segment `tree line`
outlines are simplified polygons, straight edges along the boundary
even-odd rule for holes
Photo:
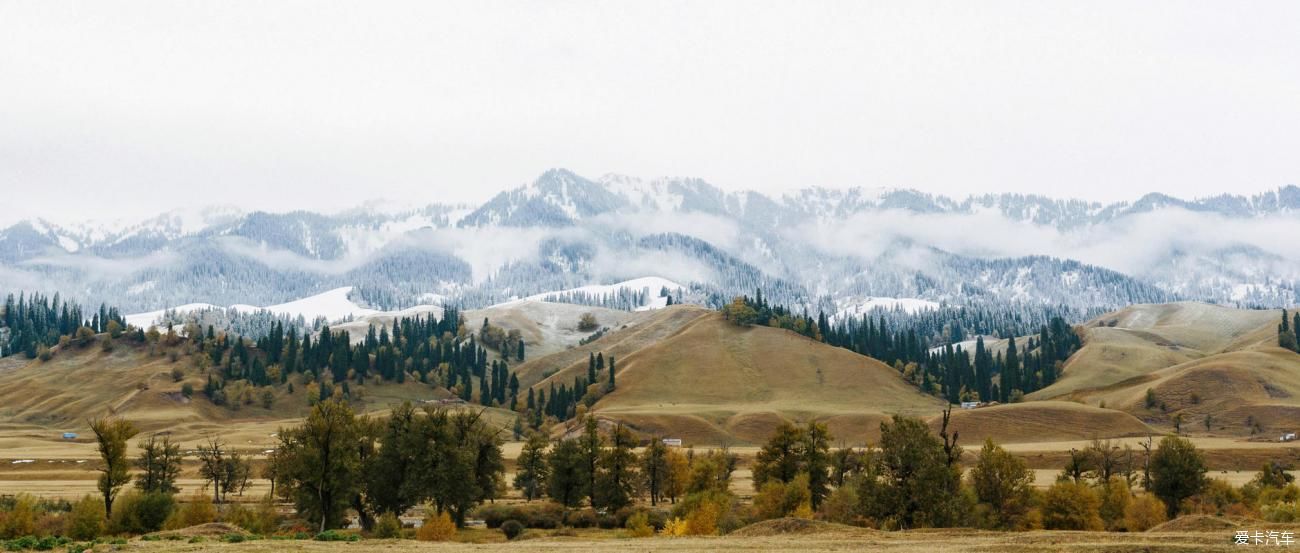
[[[36,358],[42,351],[59,344],[63,337],[73,338],[78,334],[111,332],[119,333],[127,328],[126,321],[116,308],[111,308],[103,304],[87,316],[79,304],[69,301],[62,301],[57,293],[51,297],[37,293],[19,294],[17,298],[12,294],[7,294],[0,317],[0,357],[21,353],[30,358]]]
[[[804,314],[797,314],[784,306],[768,304],[759,290],[754,297],[738,296],[722,308],[723,315],[735,324],[768,326],[787,329],[816,340],[875,358],[894,367],[923,391],[946,399],[952,403],[963,401],[992,401],[1011,402],[1055,382],[1065,361],[1083,345],[1079,334],[1060,316],[1052,316],[1021,344],[1017,344],[1016,334],[1008,334],[1005,351],[991,352],[986,348],[982,335],[976,337],[974,352],[952,343],[936,346],[924,337],[929,334],[925,327],[892,326],[883,314],[864,315],[859,319],[851,318],[832,324],[823,313],[814,318]],[[959,325],[945,325],[949,335],[960,338],[966,336]],[[961,310],[953,311],[959,317]]]

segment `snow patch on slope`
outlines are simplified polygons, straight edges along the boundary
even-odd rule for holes
[[[847,299],[836,301],[837,307],[836,314],[830,318],[834,320],[843,320],[847,318],[859,318],[877,308],[888,310],[901,309],[907,312],[912,313],[940,308],[940,304],[931,301],[914,298],[869,297],[864,299]]]
[[[302,317],[309,322],[321,317],[331,322],[351,317],[358,318],[381,313],[376,310],[362,307],[348,298],[352,286],[333,289],[323,293],[285,303],[262,307],[244,304],[236,304],[228,307],[242,313],[254,313],[260,311],[269,311],[276,315],[283,315],[292,318]],[[157,321],[167,310],[160,310],[129,315],[125,317],[129,324],[141,328],[146,328]],[[191,303],[170,309],[180,313],[197,311],[205,309],[220,309],[220,307],[205,303]]]

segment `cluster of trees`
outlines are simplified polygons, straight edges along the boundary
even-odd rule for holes
[[[736,468],[739,458],[723,449],[700,455],[665,446],[662,440],[651,440],[638,456],[634,450],[640,443],[627,428],[618,423],[604,436],[595,417],[584,418],[583,432],[578,437],[551,442],[541,433],[531,433],[521,451],[513,484],[529,501],[546,497],[568,508],[584,506],[612,512],[631,506],[639,498],[647,498],[653,506],[665,501],[677,503],[679,499],[701,493],[727,493],[732,473]]]
[[[959,462],[965,453],[947,429],[947,420],[936,435],[923,420],[897,415],[881,424],[881,438],[876,448],[830,450],[830,437],[823,426],[813,423],[801,428],[786,424],[779,427],[757,456],[752,473],[759,490],[748,518],[817,515],[828,520],[889,529],[969,526],[996,529],[1144,530],[1182,512],[1202,512],[1206,505],[1222,506],[1222,483],[1207,479],[1205,460],[1188,440],[1168,436],[1154,448],[1148,443],[1139,467],[1132,452],[1098,440],[1084,452],[1073,452],[1072,460],[1052,487],[1042,492],[1033,487],[1034,476],[1024,462],[987,439],[965,478]],[[1290,483],[1284,468],[1266,469],[1256,480],[1277,489]]]
[[[1279,346],[1293,351],[1300,352],[1300,311],[1298,311],[1290,318],[1286,309],[1281,309],[1281,321],[1278,327],[1278,340]]]
[[[565,303],[627,311],[648,305],[652,296],[648,288],[635,289],[628,287],[621,287],[609,292],[597,293],[578,290],[548,294],[542,298],[543,301],[557,303]],[[661,291],[660,296],[668,295]]]
[[[17,298],[12,294],[7,294],[0,317],[0,357],[21,353],[30,358],[36,358],[45,350],[69,339],[84,340],[96,333],[112,333],[115,337],[127,328],[126,322],[116,308],[110,308],[102,304],[88,318],[80,305],[70,301],[61,301],[58,293],[51,297],[35,293],[30,295],[20,294]]]
[[[485,317],[479,333],[479,340],[484,346],[499,352],[502,358],[508,359],[512,357],[517,361],[522,362],[525,357],[525,344],[520,330],[516,329],[507,330],[502,327],[491,325],[489,319]]]
[[[524,413],[532,428],[540,428],[546,418],[551,417],[559,421],[566,421],[582,415],[581,406],[589,408],[604,395],[613,391],[616,387],[616,359],[611,354],[607,367],[604,352],[591,352],[586,375],[576,375],[572,387],[562,383],[557,387],[553,380],[550,385],[549,394],[544,388],[535,394],[532,388],[528,389]]]
[[[931,334],[928,329],[909,326],[895,327],[881,314],[843,321],[833,325],[823,313],[814,319],[805,314],[796,314],[784,306],[768,304],[759,290],[754,297],[738,296],[721,309],[728,320],[741,325],[760,325],[788,329],[814,339],[878,359],[897,368],[922,390],[953,402],[973,400],[1010,402],[1055,382],[1064,361],[1083,345],[1080,336],[1062,317],[1053,316],[1036,329],[1021,347],[1016,343],[1016,334],[1008,334],[1007,351],[993,353],[986,349],[982,335],[977,336],[973,353],[952,342],[938,346],[927,337]],[[950,323],[943,325],[946,336],[960,340],[966,336],[962,326]],[[933,314],[949,312],[960,317],[967,315],[964,309],[927,311]],[[920,319],[932,323],[938,319]],[[1014,333],[1018,328],[1004,330]]]
[[[507,359],[523,360],[523,342],[516,332],[508,333],[484,320],[485,330],[478,336],[468,333],[458,311],[448,308],[442,318],[431,316],[403,317],[395,321],[391,328],[370,326],[365,337],[355,345],[348,331],[333,331],[326,325],[317,335],[287,331],[282,321],[273,323],[269,332],[252,341],[240,336],[217,332],[210,326],[204,334],[191,324],[185,332],[203,354],[196,361],[205,372],[211,367],[204,393],[217,404],[235,402],[227,389],[230,384],[245,381],[254,386],[271,386],[288,383],[291,375],[299,373],[316,386],[312,388],[317,401],[333,397],[337,388],[345,398],[352,396],[349,382],[358,384],[373,379],[402,383],[410,377],[434,386],[444,387],[466,402],[476,399],[481,405],[517,406],[519,386],[517,377],[510,371]],[[501,349],[500,359],[490,361],[484,338]]]
[[[499,497],[504,487],[504,466],[498,430],[490,428],[478,413],[448,411],[428,406],[419,411],[407,403],[395,408],[388,417],[373,419],[358,418],[346,402],[330,399],[317,404],[302,426],[278,432],[280,442],[270,458],[268,472],[272,476],[277,494],[295,503],[298,514],[317,525],[321,531],[343,526],[349,508],[357,513],[364,529],[370,530],[380,515],[398,515],[419,504],[430,503],[438,513],[448,513],[458,526],[463,526],[468,512],[476,505]]]

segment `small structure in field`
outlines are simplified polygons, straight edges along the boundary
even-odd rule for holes
[[[672,447],[682,447],[682,440],[677,438],[665,438],[661,440],[665,446]]]
[[[62,434],[62,438],[66,440],[75,440],[78,436],[79,435],[73,432],[65,432]]]
[[[964,401],[959,405],[963,409],[975,409],[981,406],[980,402],[976,401]]]
[[[1293,432],[1289,432],[1283,434],[1279,440],[1281,442],[1286,442],[1295,441],[1297,438],[1297,434]]]

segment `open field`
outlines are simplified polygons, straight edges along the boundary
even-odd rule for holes
[[[179,542],[134,540],[123,549],[129,551],[166,551],[185,552],[218,551],[259,553],[284,551],[305,553],[347,551],[362,553],[374,552],[439,551],[558,551],[575,552],[618,551],[666,551],[689,552],[718,551],[797,551],[804,552],[881,551],[911,553],[982,551],[995,552],[1103,551],[1112,552],[1235,551],[1231,531],[1197,532],[1153,532],[1133,534],[1088,532],[1041,531],[1021,533],[1000,533],[969,530],[938,530],[887,532],[823,524],[827,527],[811,532],[769,535],[761,527],[753,529],[755,535],[730,535],[722,537],[645,538],[635,539],[617,537],[617,532],[587,533],[574,537],[549,537],[544,535],[507,543],[494,531],[495,536],[462,536],[457,539],[474,539],[480,543],[441,542],[436,543],[407,540],[368,540],[352,543],[301,541],[257,541],[232,544],[206,542],[194,544]]]

